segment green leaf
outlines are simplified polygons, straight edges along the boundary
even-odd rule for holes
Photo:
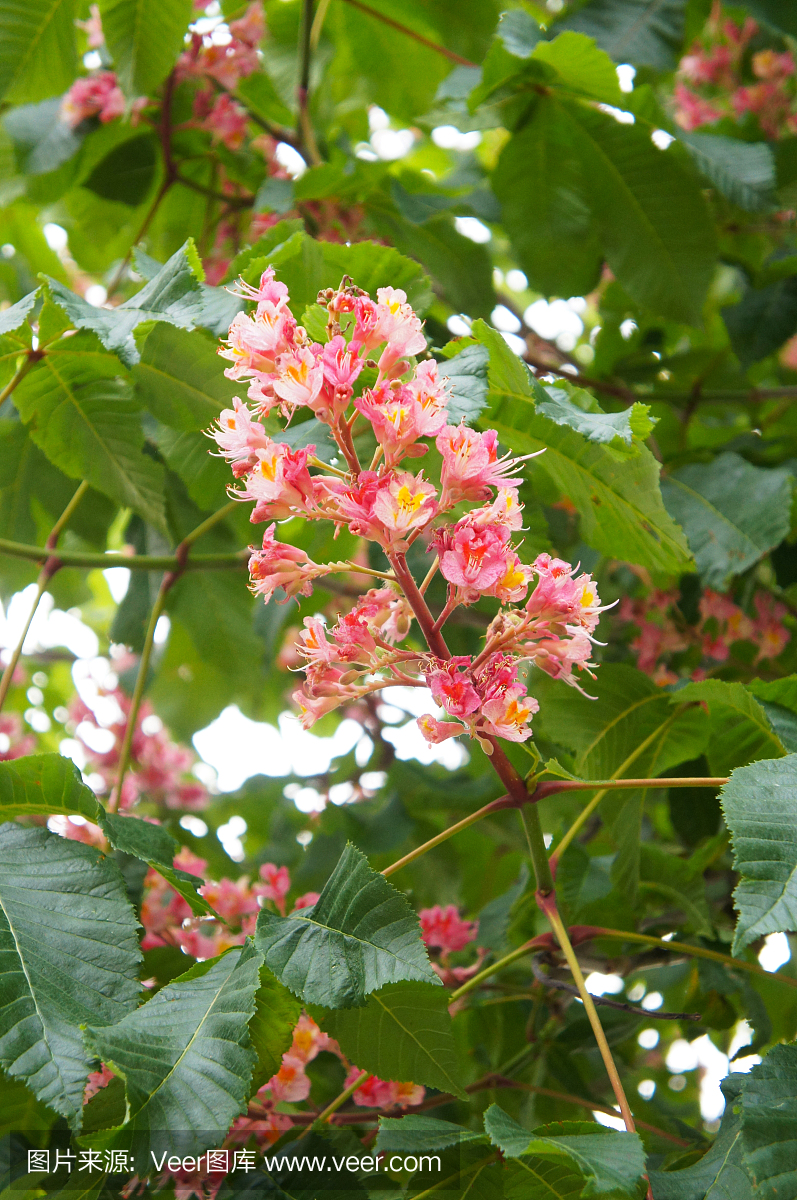
[[[0,763],[0,819],[5,820],[21,816],[64,814],[78,814],[95,823],[100,807],[95,795],[86,785],[73,761],[56,754],[40,754]]]
[[[93,1144],[109,1148],[131,1148],[138,1161],[149,1166],[150,1140],[171,1130],[181,1130],[185,1153],[198,1154],[220,1142],[234,1118],[246,1109],[256,1057],[247,1026],[254,1013],[261,958],[249,942],[242,949],[234,948],[219,958],[198,964],[159,991],[148,1003],[109,1028],[88,1027],[85,1035],[88,1048],[125,1081],[127,1103],[125,1124],[94,1135]]]
[[[37,289],[29,293],[16,303],[0,313],[0,337],[12,332],[22,327],[35,305],[40,291]]]
[[[485,408],[487,403],[487,367],[489,355],[485,347],[475,344],[466,347],[457,354],[440,364],[439,375],[448,378],[451,386],[451,398],[448,405],[448,421],[453,425],[463,421],[467,424],[473,423]]]
[[[644,1194],[645,1151],[638,1135],[610,1130],[593,1123],[570,1121],[541,1126],[530,1133],[517,1123],[497,1105],[492,1104],[484,1116],[485,1129],[493,1142],[510,1158],[533,1155],[544,1160],[565,1160],[581,1174],[585,1184],[581,1196],[634,1197]]]
[[[120,85],[128,96],[151,96],[168,74],[183,46],[183,40],[192,17],[192,0],[100,0],[100,12],[106,44],[113,58]]]
[[[685,0],[591,0],[587,5],[554,26],[578,31],[593,37],[599,46],[609,54],[616,63],[630,63],[666,71],[675,66],[680,50],[684,32]]]
[[[710,937],[712,933],[711,916],[707,901],[703,876],[692,869],[687,861],[655,845],[642,844],[640,856],[640,880],[639,889],[645,899],[661,899],[666,911],[681,911],[686,919],[680,927],[685,931]]]
[[[422,1084],[465,1098],[463,1087],[463,1066],[458,1055],[448,1006],[450,997],[445,990],[427,983],[393,983],[371,994],[363,1007],[344,1009],[332,1012],[316,1012],[316,1018],[337,1041],[346,1057],[362,1070],[367,1070],[381,1079]]]
[[[777,1200],[797,1194],[797,1046],[780,1044],[775,1046],[747,1077],[742,1092],[741,1134],[744,1151],[743,1164],[755,1186],[755,1195],[763,1200]]]
[[[22,163],[25,173],[31,175],[43,175],[55,170],[76,155],[84,140],[86,134],[80,129],[74,129],[60,118],[61,99],[49,99],[36,104],[21,106],[8,112],[3,118],[3,126],[15,144],[16,152]]]
[[[584,390],[567,386],[545,387],[549,400],[537,403],[537,409],[556,424],[568,426],[582,434],[590,441],[615,445],[619,442],[629,447],[648,437],[657,419],[649,417],[650,409],[647,404],[635,403],[629,408],[617,413],[605,413],[600,410],[593,396]],[[584,401],[590,407],[581,407],[578,401]]]
[[[537,21],[523,9],[514,9],[502,13],[499,22],[496,34],[509,54],[520,59],[526,59],[530,57],[543,36],[543,31]]]
[[[668,512],[683,528],[705,586],[723,590],[731,577],[746,570],[782,541],[789,531],[793,476],[785,469],[755,467],[733,452],[727,451],[717,456],[710,464],[690,464],[668,476],[662,483],[662,493]]]
[[[107,349],[117,354],[127,366],[134,366],[139,360],[140,354],[133,335],[136,326],[145,321],[165,321],[187,330],[197,323],[202,311],[203,295],[201,290],[202,270],[192,239],[189,239],[132,298],[115,308],[109,309],[96,308],[55,280],[47,280],[53,301],[66,312],[70,320],[77,328],[93,331]]]
[[[410,1113],[398,1119],[379,1117],[379,1133],[375,1146],[376,1154],[405,1153],[426,1153],[470,1142],[483,1140],[484,1135],[451,1122]]]
[[[694,1165],[678,1170],[650,1171],[650,1179],[656,1200],[727,1200],[750,1200],[752,1193],[752,1183],[743,1166],[741,1130],[741,1120],[738,1103],[742,1087],[748,1080],[748,1076],[733,1074],[721,1082],[721,1087],[726,1099],[726,1105],[719,1130],[714,1141],[705,1154]]]
[[[748,286],[737,304],[722,309],[722,315],[728,331],[732,347],[744,369],[776,352],[797,330],[797,276],[792,276],[760,288]]]
[[[589,185],[573,124],[556,102],[543,97],[537,102],[529,120],[504,146],[493,174],[493,188],[501,205],[503,222],[521,266],[532,286],[547,295],[582,295],[592,290],[599,280],[603,256],[589,198]],[[534,178],[534,186],[529,186],[529,178]]]
[[[582,1195],[584,1179],[580,1172],[574,1169],[567,1160],[548,1162],[538,1157],[529,1156],[510,1160],[505,1169],[504,1200],[575,1200]]]
[[[545,472],[564,495],[569,498],[581,514],[581,535],[587,543],[606,554],[670,573],[681,570],[689,559],[685,539],[662,504],[658,483],[659,466],[646,447],[633,460],[616,454],[611,448],[589,441],[576,431],[558,425],[536,412],[535,403],[549,401],[549,395],[534,381],[525,365],[515,356],[498,333],[481,322],[475,322],[474,334],[490,351],[489,381],[491,406],[479,423],[496,428],[502,441],[516,452],[527,453],[546,449],[534,465]]]
[[[72,82],[78,69],[74,19],[76,14],[74,0],[4,0],[0,6],[0,97],[16,103],[35,102],[64,92]]]
[[[650,130],[641,123],[622,124],[604,112],[571,102],[562,102],[562,109],[577,129],[576,143],[586,177],[590,180],[590,199],[608,264],[629,295],[642,306],[673,320],[699,323],[703,302],[714,271],[717,238],[708,207],[695,179],[670,151],[658,149],[651,139]]]
[[[23,420],[29,424],[31,437],[52,462],[71,478],[84,479],[120,504],[134,509],[154,525],[164,526],[163,469],[143,452],[144,436],[129,385],[121,378],[122,372],[116,356],[105,352],[91,333],[80,333],[54,344],[14,391],[14,402]]]
[[[557,34],[551,41],[540,41],[533,50],[532,58],[543,62],[554,68],[560,80],[570,92],[622,108],[623,98],[614,64],[606,52],[598,47],[592,37],[582,33],[568,30]]]
[[[253,1072],[252,1091],[257,1090],[279,1071],[283,1054],[290,1048],[293,1032],[303,1010],[301,1004],[263,965],[259,974],[259,984],[255,997],[255,1010],[249,1025],[250,1038],[257,1056],[257,1064]]]
[[[133,137],[112,149],[93,169],[82,185],[102,198],[123,203],[133,207],[143,203],[151,190],[156,177],[158,160],[157,144],[151,134],[145,133]]]
[[[749,212],[769,211],[773,206],[776,183],[775,159],[771,148],[764,142],[747,142],[715,134],[679,132],[679,140],[686,146],[698,169],[728,200]]]
[[[735,856],[734,867],[742,876],[734,892],[734,902],[739,914],[732,949],[734,955],[755,940],[769,933],[797,931],[797,806],[794,801],[797,784],[797,755],[793,754],[780,759],[766,760],[735,770],[721,792],[721,802],[726,823],[730,832]]]
[[[742,683],[717,680],[689,683],[675,694],[674,701],[697,701],[709,707],[711,720],[710,735],[707,744],[707,755],[711,771],[716,775],[727,775],[734,769],[756,760],[778,758],[785,754],[785,749],[760,705]]]
[[[270,970],[293,992],[307,1002],[331,1008],[350,1007],[363,1004],[370,993],[387,984],[406,979],[440,984],[431,968],[420,933],[417,916],[404,895],[370,867],[364,854],[348,843],[316,904],[285,919],[263,908],[258,915],[256,942]]]
[[[134,1009],[139,991],[137,925],[118,868],[96,849],[60,837],[41,827],[24,828],[12,822],[0,825],[0,1062],[11,1077],[24,1080],[36,1097],[67,1119],[73,1129],[80,1128],[83,1092],[89,1068],[80,1030],[81,1024],[113,1025]]]
[[[141,351],[141,361],[132,369],[137,398],[155,417],[175,430],[204,430],[217,418],[222,409],[231,406],[233,397],[241,391],[241,385],[226,379],[223,372],[224,360],[219,358],[216,346],[204,333],[177,328],[165,322],[158,322],[148,335]]]

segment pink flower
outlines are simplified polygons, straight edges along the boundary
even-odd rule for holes
[[[265,301],[258,305],[258,311],[251,317],[242,312],[236,314],[230,326],[227,345],[219,350],[220,355],[232,361],[234,366],[225,370],[227,377],[235,380],[274,372],[277,359],[291,349],[296,323],[291,314],[281,305]]]
[[[249,562],[251,589],[256,594],[262,594],[268,602],[277,588],[283,588],[287,598],[299,594],[307,596],[312,595],[312,580],[327,573],[330,568],[313,563],[303,550],[278,542],[273,534],[276,527],[273,523],[264,533],[262,551],[250,546],[252,552]]]
[[[87,1104],[90,1099],[109,1084],[115,1077],[114,1073],[104,1063],[99,1070],[89,1074],[85,1085],[83,1103]]]
[[[527,594],[529,583],[533,573],[531,568],[521,563],[517,554],[510,552],[506,556],[504,565],[505,569],[503,575],[490,587],[490,594],[496,597],[503,603],[517,603],[523,600]]]
[[[377,321],[375,335],[379,337],[379,343],[386,340],[387,344],[379,360],[379,369],[382,374],[388,374],[400,358],[417,355],[426,349],[426,340],[422,331],[421,322],[407,302],[406,293],[402,290],[389,287],[378,289],[376,311]]]
[[[387,465],[394,465],[420,437],[430,437],[439,433],[445,422],[447,394],[437,379],[437,363],[421,363],[413,380],[406,384],[385,381],[372,390],[367,390],[355,400],[355,405],[372,425],[385,452]]]
[[[498,439],[496,431],[490,430],[480,434],[461,423],[459,426],[445,426],[436,438],[436,445],[443,458],[441,477],[443,488],[442,506],[446,507],[462,499],[481,501],[489,498],[491,488],[518,488],[522,478],[509,478],[523,460],[506,455],[499,459],[497,452]]]
[[[431,908],[423,909],[418,913],[421,929],[421,935],[424,942],[429,948],[437,948],[446,953],[455,952],[461,950],[476,938],[478,931],[478,922],[469,922],[460,918],[456,907],[451,904],[443,908],[437,904]]]
[[[353,1094],[354,1103],[359,1106],[384,1109],[403,1108],[420,1104],[425,1096],[425,1088],[419,1085],[384,1081],[373,1075],[369,1075]],[[346,1085],[351,1084],[360,1073],[359,1068],[352,1066],[345,1080]]]
[[[440,570],[446,580],[466,592],[485,593],[510,573],[509,554],[507,547],[509,532],[506,528],[496,525],[474,526],[468,516],[451,528],[437,530],[436,541],[439,548]]]
[[[713,124],[722,119],[723,111],[715,105],[705,100],[681,83],[676,83],[673,94],[675,105],[675,121],[687,132],[695,130],[707,124]]]
[[[274,445],[260,422],[253,419],[251,410],[236,396],[233,401],[233,409],[223,410],[217,422],[218,430],[212,429],[209,434],[216,442],[224,458],[230,463],[234,476],[238,478],[254,467],[257,461],[257,449],[266,449]]]
[[[106,123],[124,114],[125,108],[125,98],[117,83],[115,72],[105,71],[93,76],[77,79],[63,98],[60,110],[60,119],[73,128],[89,117],[98,116],[102,123]]]
[[[436,660],[436,665],[426,673],[426,680],[436,702],[452,716],[463,718],[468,717],[479,709],[482,700],[474,686],[467,669],[470,664],[470,659],[463,657],[455,657],[444,663],[440,660]]]
[[[213,106],[202,122],[203,128],[211,133],[213,144],[221,142],[229,149],[234,151],[241,147],[246,137],[248,117],[246,110],[232,100],[228,94],[223,93],[216,97]]]
[[[356,348],[349,347],[342,336],[336,335],[323,348],[322,356],[323,374],[328,403],[334,416],[339,416],[344,411],[353,393],[353,386],[362,369],[363,362],[356,352]]]
[[[305,908],[314,906],[320,898],[320,893],[308,892],[296,898],[292,911],[295,912]]]
[[[285,897],[290,889],[290,876],[287,868],[283,866],[278,868],[274,863],[265,863],[260,866],[259,873],[264,885],[257,885],[261,895],[275,903],[280,911],[284,916],[285,904]]]
[[[451,738],[468,732],[467,727],[459,722],[451,722],[441,721],[428,714],[416,718],[416,723],[425,740],[431,745],[439,744]]]
[[[269,314],[273,317],[288,304],[289,296],[289,290],[284,283],[276,281],[274,268],[270,265],[262,274],[258,288],[247,283],[240,277],[235,285],[229,289],[232,293],[248,300],[256,301],[258,306],[255,315]]]
[[[289,1052],[292,1057],[306,1064],[314,1059],[320,1052],[337,1045],[329,1035],[322,1031],[312,1018],[303,1012],[300,1017],[294,1029],[292,1042]],[[314,893],[308,893],[316,898],[310,902],[315,903],[319,896]],[[298,907],[306,907],[309,905],[300,905],[296,902]]]
[[[379,540],[386,546],[401,550],[406,544],[406,538],[411,532],[422,529],[437,513],[436,489],[420,475],[415,476],[408,472],[400,472],[382,477],[373,502],[373,516],[381,525]]]
[[[249,47],[256,47],[262,40],[265,35],[266,29],[263,9],[260,0],[256,0],[248,6],[244,15],[236,20],[229,22],[229,30],[235,40]]]
[[[563,638],[554,636],[530,645],[528,649],[528,657],[537,666],[553,678],[562,680],[582,690],[572,672],[574,666],[589,671],[592,648],[592,644],[586,633],[581,629],[568,627],[569,637]]]
[[[314,444],[292,452],[286,444],[273,442],[266,437],[266,448],[258,447],[255,451],[255,463],[251,473],[246,476],[244,489],[233,494],[236,499],[257,501],[250,518],[254,524],[269,519],[282,519],[297,513],[309,513],[315,509],[313,482],[307,467],[307,460],[315,451]]]
[[[87,44],[89,49],[96,49],[104,45],[104,36],[102,28],[100,11],[98,4],[91,4],[89,11],[89,18],[84,21],[76,20],[75,24],[86,32],[87,38]]]
[[[313,407],[324,383],[324,370],[320,355],[320,347],[314,348],[303,347],[293,349],[280,356],[277,361],[277,377],[273,384],[274,391],[283,402],[283,408],[288,414],[298,407]]]
[[[307,1099],[310,1093],[311,1081],[304,1071],[305,1061],[286,1052],[283,1056],[279,1071],[269,1081],[267,1086],[275,1103],[296,1103]]]
[[[0,713],[0,762],[7,761],[32,754],[36,747],[36,737],[31,734],[23,735],[23,726],[21,717],[15,712]]]
[[[755,53],[752,58],[752,66],[754,74],[762,80],[783,80],[795,74],[795,61],[791,52],[778,53],[770,48]]]
[[[526,695],[524,685],[516,684],[501,695],[485,701],[481,710],[487,732],[510,741],[522,742],[528,739],[532,732],[529,723],[532,715],[539,710],[539,704],[534,698]]]
[[[311,663],[330,663],[339,659],[339,648],[328,640],[324,623],[318,617],[304,617],[305,629],[299,633],[302,644],[299,648],[299,652]]]

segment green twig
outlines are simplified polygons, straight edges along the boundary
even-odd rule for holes
[[[106,569],[110,567],[122,566],[134,570],[176,570],[180,564],[175,556],[124,555],[119,553],[97,553],[61,550],[58,557],[63,566]],[[194,555],[184,565],[182,569],[188,571],[214,569],[241,569],[245,567],[249,556],[247,549],[231,553]],[[0,553],[43,563],[50,556],[44,548],[0,538]]]
[[[767,971],[761,965],[702,947],[634,932],[601,927],[580,927],[581,940],[586,940],[588,935],[595,938],[602,937],[648,945],[658,949],[704,959],[722,964],[732,969],[737,969],[769,980],[776,979],[797,990],[797,978]]]
[[[315,1121],[304,1130],[297,1140],[302,1140],[313,1129],[321,1124],[328,1123],[330,1119],[338,1110],[353,1094],[369,1075],[369,1071],[361,1071],[349,1085],[319,1114]]]

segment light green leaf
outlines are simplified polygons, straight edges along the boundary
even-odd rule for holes
[[[694,872],[687,861],[657,846],[646,843],[641,846],[639,891],[647,901],[660,899],[666,911],[681,911],[685,917],[685,922],[679,927],[686,931],[711,937],[712,931],[711,915],[706,898],[705,886],[702,874]]]
[[[36,289],[8,308],[0,312],[0,336],[16,331],[25,323],[37,300],[40,291]]]
[[[77,69],[77,56],[74,19],[76,14],[74,0],[2,0],[0,7],[0,97],[16,103],[35,102],[64,92],[74,80]]]
[[[721,792],[721,804],[735,854],[734,867],[741,877],[734,892],[734,902],[739,914],[731,953],[736,954],[753,941],[771,932],[797,932],[797,755],[793,754],[783,758],[763,761],[735,770]]]
[[[219,1144],[234,1118],[246,1109],[256,1057],[247,1028],[254,1012],[261,957],[248,941],[242,949],[235,948],[219,958],[198,964],[158,992],[148,1003],[109,1028],[90,1027],[85,1033],[88,1048],[125,1080],[127,1103],[125,1124],[94,1135],[93,1144],[109,1148],[131,1148],[138,1161],[150,1166],[149,1146],[168,1130],[181,1130],[185,1153],[198,1154]]]
[[[775,1046],[746,1078],[742,1092],[741,1134],[744,1152],[742,1164],[755,1184],[755,1196],[761,1200],[783,1200],[797,1195],[797,1046],[780,1044]]]
[[[347,1058],[359,1067],[385,1080],[423,1084],[466,1098],[463,1089],[463,1066],[457,1051],[448,1006],[450,998],[444,989],[425,983],[393,983],[371,994],[363,1007],[322,1012],[314,1009],[316,1018],[337,1041]]]
[[[193,241],[190,237],[184,244],[132,298],[115,308],[103,309],[94,307],[63,285],[52,279],[47,280],[53,301],[62,308],[76,328],[93,331],[107,349],[116,353],[127,366],[134,366],[141,358],[133,334],[135,327],[144,321],[165,321],[184,329],[189,329],[199,322],[204,302],[201,284],[203,272]]]
[[[105,40],[113,59],[120,85],[129,97],[151,96],[167,76],[183,46],[183,40],[192,17],[193,8],[190,0],[100,0],[100,12]]]
[[[618,413],[605,413],[600,410],[593,396],[583,389],[558,386],[549,386],[544,389],[550,399],[537,404],[537,410],[559,425],[566,425],[584,435],[588,440],[617,446],[618,442],[629,448],[648,437],[657,421],[649,416],[650,410],[649,405],[637,403]],[[584,401],[590,407],[581,407],[578,401]]]
[[[771,148],[764,142],[748,142],[715,134],[679,132],[679,140],[684,143],[701,173],[730,201],[749,212],[770,210],[773,206],[776,181],[775,160]]]
[[[614,64],[606,52],[598,47],[592,37],[582,33],[568,30],[557,34],[551,41],[540,41],[533,50],[531,58],[544,62],[555,69],[560,80],[570,92],[619,107],[623,104],[623,98]]]
[[[293,1032],[303,1010],[301,1004],[271,973],[266,966],[261,966],[259,974],[259,984],[255,997],[255,1010],[249,1025],[250,1037],[257,1056],[257,1064],[254,1070],[252,1082],[252,1092],[256,1091],[279,1071],[283,1054],[290,1048]]]
[[[587,543],[611,557],[617,557],[670,573],[681,570],[689,559],[684,537],[664,508],[658,486],[659,466],[646,447],[632,460],[616,454],[611,448],[588,440],[576,431],[556,424],[536,411],[535,404],[549,400],[547,393],[532,379],[526,366],[515,356],[498,333],[479,320],[474,325],[474,335],[490,350],[490,407],[479,423],[497,429],[502,442],[518,454],[546,450],[535,462],[535,469],[542,469],[577,508],[581,516],[581,535]]]
[[[133,368],[133,378],[137,397],[155,417],[175,430],[204,430],[217,419],[221,410],[232,405],[232,398],[243,390],[241,386],[224,377],[224,360],[218,357],[216,344],[200,331],[189,331],[175,327],[165,322],[159,322],[148,335],[141,352],[141,361]]]
[[[35,1096],[68,1120],[72,1129],[80,1129],[83,1092],[89,1068],[80,1030],[81,1024],[113,1025],[134,1009],[139,994],[137,924],[125,891],[123,878],[114,864],[94,848],[62,838],[41,827],[25,828],[11,822],[0,825],[0,1063],[11,1077],[24,1080]]]
[[[5,821],[15,817],[31,815],[77,814],[95,823],[100,807],[95,795],[86,785],[73,761],[56,754],[40,754],[0,763],[0,820]]]
[[[638,1135],[610,1130],[593,1123],[570,1121],[541,1126],[530,1133],[517,1123],[497,1105],[492,1104],[484,1116],[485,1129],[493,1142],[510,1158],[532,1155],[547,1160],[565,1160],[581,1174],[584,1181],[582,1197],[634,1197],[644,1194],[645,1151]]]
[[[410,1113],[398,1119],[379,1117],[379,1134],[374,1148],[377,1154],[396,1152],[409,1153],[426,1153],[470,1142],[484,1140],[484,1135],[451,1122]]]
[[[790,527],[790,511],[793,476],[785,469],[754,467],[732,451],[719,454],[710,464],[689,464],[662,481],[662,493],[668,512],[683,528],[705,586],[723,590],[731,576],[748,569],[787,535]]]
[[[712,774],[727,775],[732,770],[758,759],[777,758],[785,754],[785,749],[761,706],[742,683],[717,680],[707,680],[688,684],[675,693],[674,702],[700,702],[708,707],[711,719],[711,733],[707,743],[707,755]]]
[[[370,867],[364,855],[349,843],[325,886],[317,903],[285,919],[262,907],[258,917],[256,943],[264,955],[267,967],[289,988],[307,1002],[339,1009],[363,1004],[369,994],[384,985],[402,980],[415,980],[439,984],[421,939],[417,916],[404,895]]]
[[[15,390],[14,402],[23,419],[29,426],[32,439],[54,464],[71,478],[85,480],[120,504],[134,509],[155,525],[164,527],[163,469],[143,452],[144,435],[129,386],[123,379],[118,358],[102,349],[94,335],[84,332],[55,343]]]
[[[598,45],[610,55],[614,62],[648,66],[664,72],[674,67],[680,52],[684,31],[685,0],[590,0],[589,3],[553,27],[577,30],[594,38]]]
[[[714,1141],[704,1156],[691,1166],[678,1170],[649,1172],[655,1200],[752,1200],[752,1182],[743,1166],[741,1130],[741,1120],[738,1103],[742,1087],[750,1077],[733,1073],[720,1084],[726,1099],[726,1105],[719,1130]]]

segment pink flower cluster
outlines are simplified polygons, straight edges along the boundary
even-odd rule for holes
[[[720,5],[716,3],[702,36],[681,60],[674,92],[676,122],[688,131],[716,123],[724,118],[740,120],[749,114],[756,118],[765,137],[772,139],[793,136],[797,131],[797,64],[791,51],[768,48],[749,53],[750,42],[759,32],[756,22],[748,17],[741,23],[723,16]]]
[[[220,353],[230,361],[227,377],[246,382],[249,405],[237,397],[210,434],[241,486],[230,494],[253,505],[251,520],[277,522],[293,516],[326,521],[382,548],[392,570],[376,573],[361,563],[314,563],[303,549],[277,540],[274,522],[267,527],[261,548],[251,547],[251,588],[265,598],[310,596],[315,581],[333,571],[377,574],[383,580],[330,628],[318,617],[305,618],[299,651],[307,663],[305,684],[295,695],[306,727],[329,711],[392,684],[427,686],[452,723],[425,715],[418,725],[432,743],[466,731],[490,749],[489,737],[527,740],[537,702],[526,694],[525,670],[531,664],[578,687],[578,672],[589,671],[593,635],[602,610],[593,579],[544,554],[525,565],[512,539],[523,523],[519,494],[522,460],[500,452],[497,433],[448,423],[449,384],[434,360],[423,357],[427,340],[403,290],[379,288],[376,301],[345,279],[339,288],[322,291],[317,300],[327,313],[326,343],[314,342],[290,312],[288,290],[269,267],[256,287],[241,282],[237,292],[256,305],[253,311],[236,315]],[[437,633],[456,606],[473,604],[487,596],[502,605],[488,629],[484,651],[474,658],[444,656]],[[338,449],[340,466],[328,466],[316,456],[314,444],[298,448],[272,439],[261,419],[278,411],[290,423],[302,409],[327,425]],[[420,536],[435,555],[427,580],[418,588],[406,565],[406,552]],[[447,602],[435,623],[421,594],[438,569],[447,585]],[[439,486],[407,465],[428,453],[431,438],[440,458]],[[399,646],[411,632],[413,617],[424,623],[429,652]],[[361,465],[355,436],[360,427],[372,438],[369,465]],[[458,520],[451,510],[471,506]]]
[[[156,718],[148,702],[144,701],[139,709],[132,745],[131,768],[126,775],[120,805],[121,810],[130,809],[141,797],[167,810],[200,811],[209,803],[207,789],[190,773],[197,756],[186,747],[174,742],[168,732]],[[95,790],[109,793],[116,784],[120,754],[130,708],[130,697],[119,687],[112,689],[98,689],[105,708],[116,709],[116,716],[109,722],[101,723],[94,711],[78,697],[73,698],[69,709],[71,721],[76,725],[76,736],[84,748],[88,769],[104,781]],[[104,752],[91,748],[97,734],[107,737],[107,731],[113,735],[113,745]],[[153,725],[149,732],[144,732],[147,725]]]
[[[74,128],[90,117],[98,117],[102,123],[107,123],[114,119],[123,115],[125,111],[125,97],[117,82],[116,74],[111,71],[102,71],[90,76],[78,78],[63,97],[60,110],[60,117],[63,122]]]
[[[11,711],[0,714],[0,762],[13,760],[34,753],[37,741],[35,735],[31,733],[25,734],[21,717],[16,713]]]
[[[178,76],[210,79],[230,91],[235,89],[240,79],[250,75],[261,68],[257,48],[265,33],[265,20],[262,6],[259,0],[255,0],[248,7],[244,16],[229,23],[230,39],[223,43],[214,40],[212,36],[193,33],[189,46],[178,61],[177,68]]]
[[[619,611],[620,620],[634,622],[639,631],[630,646],[637,656],[637,666],[662,685],[677,682],[680,677],[672,663],[672,656],[683,654],[689,676],[693,679],[705,678],[708,665],[702,665],[707,659],[719,664],[729,659],[734,642],[752,643],[756,648],[755,662],[777,658],[791,640],[791,631],[782,623],[788,611],[768,593],[760,591],[753,596],[754,617],[749,616],[726,596],[706,588],[699,602],[700,619],[696,625],[688,625],[678,608],[679,591],[653,589],[640,599],[622,598]]]

